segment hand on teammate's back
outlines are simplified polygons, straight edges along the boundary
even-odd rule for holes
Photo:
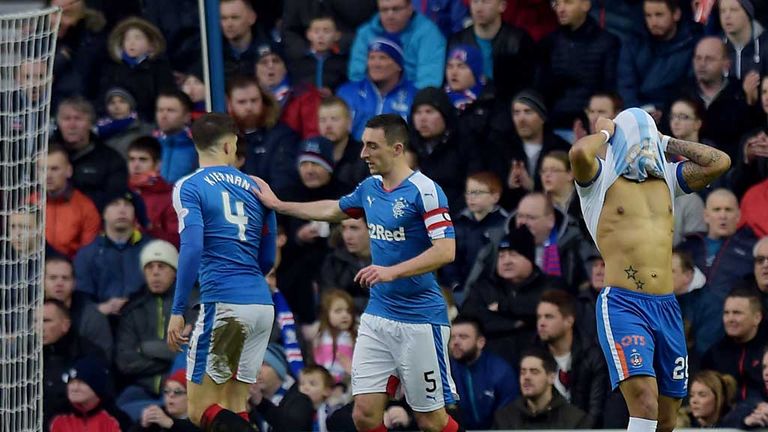
[[[271,209],[275,208],[279,202],[279,200],[266,182],[260,178],[252,175],[248,176],[255,181],[258,185],[258,189],[255,189],[254,192],[261,202],[262,204]]]

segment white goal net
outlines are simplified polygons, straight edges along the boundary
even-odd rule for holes
[[[45,166],[47,145],[52,74],[56,37],[60,15],[58,8],[0,16],[0,432],[42,431],[42,325],[41,308],[43,296],[42,275],[44,254]]]

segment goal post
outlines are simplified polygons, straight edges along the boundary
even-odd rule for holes
[[[50,116],[52,74],[57,33],[61,15],[60,8],[50,8],[0,16],[0,432],[43,431],[42,301],[43,295],[42,277],[45,243],[45,166]]]

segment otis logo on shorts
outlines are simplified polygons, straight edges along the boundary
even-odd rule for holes
[[[373,239],[398,242],[407,240],[406,239],[404,227],[400,227],[398,230],[394,231],[388,230],[384,227],[378,224],[368,223],[369,237]]]

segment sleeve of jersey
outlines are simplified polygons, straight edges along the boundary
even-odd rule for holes
[[[674,174],[673,178],[675,179],[674,191],[676,197],[679,196],[692,193],[693,192],[687,183],[683,175],[683,164],[687,162],[684,161],[683,162],[673,163],[667,163],[667,166],[673,170]]]
[[[455,238],[455,232],[450,215],[446,196],[440,187],[433,183],[434,187],[434,192],[428,191],[420,191],[423,208],[422,216],[429,236],[431,240],[447,238]]]
[[[188,299],[198,275],[203,245],[203,222],[199,197],[189,184],[180,183],[175,186],[173,193],[173,203],[179,219],[180,245],[180,251],[177,274],[176,288],[172,313],[181,315],[185,312]]]
[[[275,264],[277,246],[276,244],[277,232],[277,225],[275,212],[270,210],[266,215],[264,226],[262,233],[259,252],[259,265],[263,276],[266,276]]]
[[[350,217],[354,219],[360,219],[364,214],[364,209],[362,203],[362,199],[363,191],[366,180],[362,181],[364,182],[359,183],[357,187],[350,193],[339,199],[339,208]]]

